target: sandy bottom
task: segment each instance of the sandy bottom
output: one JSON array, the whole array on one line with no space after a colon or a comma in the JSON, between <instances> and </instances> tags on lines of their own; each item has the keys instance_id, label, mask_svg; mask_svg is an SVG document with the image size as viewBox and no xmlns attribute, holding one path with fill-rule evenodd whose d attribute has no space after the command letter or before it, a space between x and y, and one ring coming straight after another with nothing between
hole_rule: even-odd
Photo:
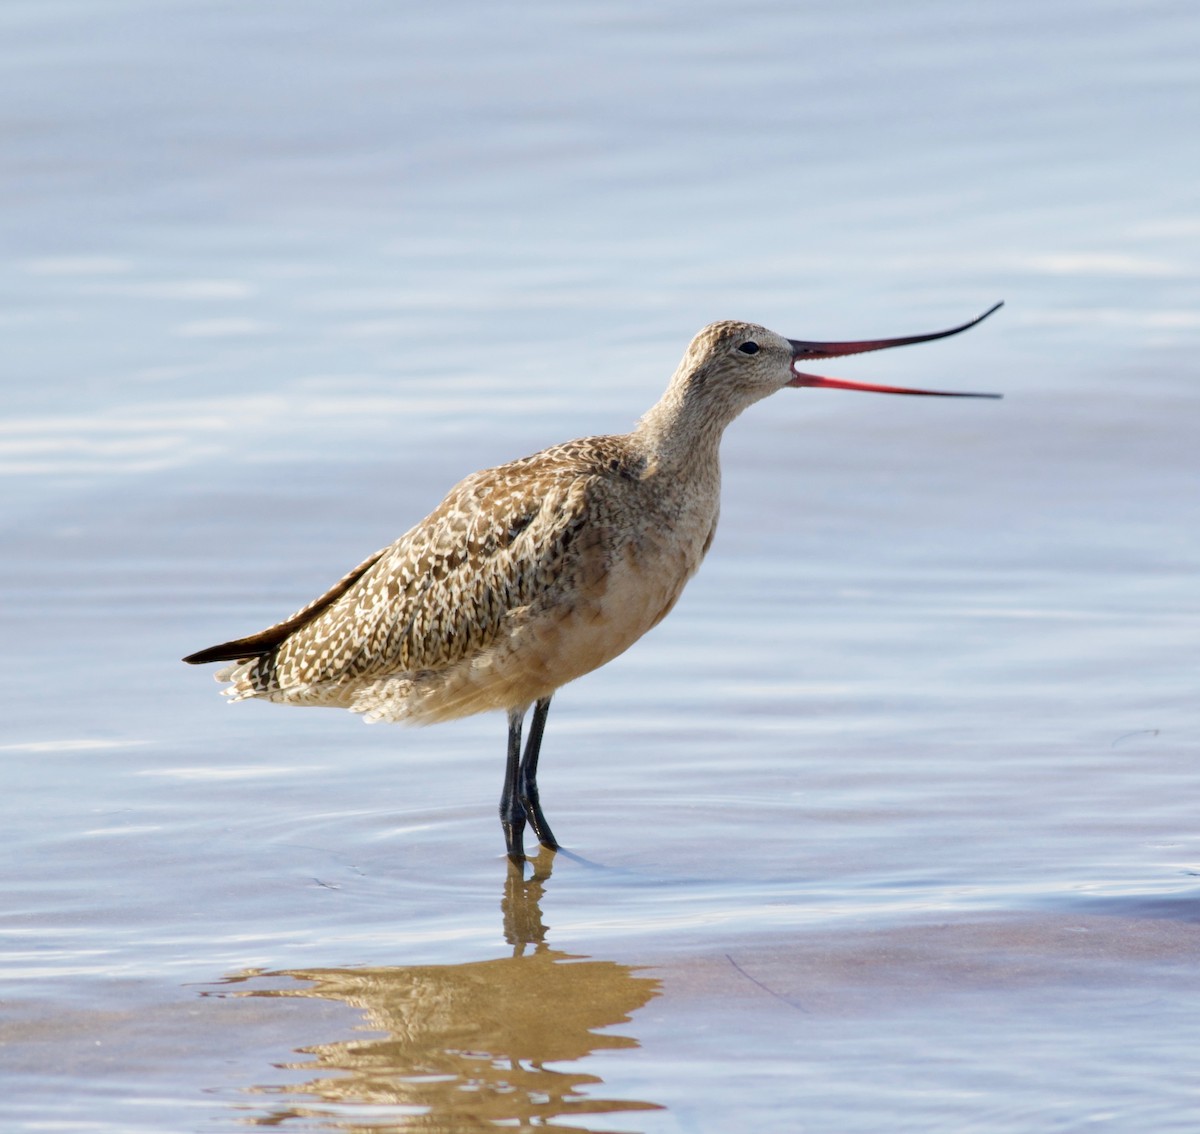
<instances>
[{"instance_id":1,"label":"sandy bottom","mask_svg":"<svg viewBox=\"0 0 1200 1134\"><path fill-rule=\"evenodd\" d=\"M464 963L241 971L164 999L161 982L108 983L103 1010L32 998L8 1007L0 1038L10 1086L3 1109L28 1128L218 1129L237 1122L311 1130L484 1130L499 1122L519 1129L658 1130L869 1130L1188 1129L1200 1110L1191 1063L1200 1025L1187 1005L1199 991L1200 910L1192 897L1080 903L1076 910L945 919L927 915L884 926L849 917L839 927L769 934L731 932L720 946L614 948L604 958L556 949L544 925L542 903L553 882L544 853L532 878L508 877L501 906L509 950Z\"/></svg>"}]
</instances>

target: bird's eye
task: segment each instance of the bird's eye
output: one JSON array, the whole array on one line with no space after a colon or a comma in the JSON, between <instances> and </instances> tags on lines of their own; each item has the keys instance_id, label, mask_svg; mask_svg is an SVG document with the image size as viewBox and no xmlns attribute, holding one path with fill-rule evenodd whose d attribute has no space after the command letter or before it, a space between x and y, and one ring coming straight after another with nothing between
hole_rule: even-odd
<instances>
[{"instance_id":1,"label":"bird's eye","mask_svg":"<svg viewBox=\"0 0 1200 1134\"><path fill-rule=\"evenodd\" d=\"M737 349L746 354L752 355L758 352L759 348L758 344L752 341L748 341L739 345Z\"/></svg>"}]
</instances>

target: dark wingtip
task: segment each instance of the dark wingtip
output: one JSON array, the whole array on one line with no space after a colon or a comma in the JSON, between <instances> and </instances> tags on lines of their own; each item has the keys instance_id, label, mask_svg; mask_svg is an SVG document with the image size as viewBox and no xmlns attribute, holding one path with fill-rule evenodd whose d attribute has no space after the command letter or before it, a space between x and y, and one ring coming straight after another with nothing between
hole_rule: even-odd
<instances>
[{"instance_id":1,"label":"dark wingtip","mask_svg":"<svg viewBox=\"0 0 1200 1134\"><path fill-rule=\"evenodd\" d=\"M222 661L242 661L269 651L248 649L244 642L233 642L220 644L194 653L184 657L182 661L187 664L196 665Z\"/></svg>"}]
</instances>

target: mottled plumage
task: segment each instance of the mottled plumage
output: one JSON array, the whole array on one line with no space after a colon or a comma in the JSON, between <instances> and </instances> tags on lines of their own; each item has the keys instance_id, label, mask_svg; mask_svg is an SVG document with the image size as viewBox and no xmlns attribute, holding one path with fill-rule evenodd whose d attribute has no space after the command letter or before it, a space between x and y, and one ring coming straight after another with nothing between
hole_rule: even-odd
<instances>
[{"instance_id":1,"label":"mottled plumage","mask_svg":"<svg viewBox=\"0 0 1200 1134\"><path fill-rule=\"evenodd\" d=\"M232 661L216 675L232 700L258 698L288 704L342 707L376 720L431 723L498 708L509 712L509 769L502 808L510 856L518 860L526 813L545 845L556 845L537 803L536 767L542 727L553 691L619 655L668 613L712 544L719 510L719 443L724 429L744 408L788 385L818 385L829 381L796 374L795 360L899 344L895 341L823 344L790 341L756 324L728 321L709 325L694 338L662 398L630 434L582 438L470 476L455 486L437 509L392 544L371 556L303 610L259 633L192 654L186 662ZM531 703L539 706L524 761L519 761L521 722Z\"/></svg>"},{"instance_id":2,"label":"mottled plumage","mask_svg":"<svg viewBox=\"0 0 1200 1134\"><path fill-rule=\"evenodd\" d=\"M705 520L675 492L657 493L645 459L623 437L599 437L570 442L531 457L475 474L460 483L430 516L358 567L313 604L277 626L233 646L248 652L269 651L220 671L233 700L255 697L291 704L337 706L364 713L368 719L430 723L492 709L527 705L620 653L666 613L700 560L704 541L663 539L684 518L691 529ZM641 584L643 569L658 577L648 588Z\"/></svg>"}]
</instances>

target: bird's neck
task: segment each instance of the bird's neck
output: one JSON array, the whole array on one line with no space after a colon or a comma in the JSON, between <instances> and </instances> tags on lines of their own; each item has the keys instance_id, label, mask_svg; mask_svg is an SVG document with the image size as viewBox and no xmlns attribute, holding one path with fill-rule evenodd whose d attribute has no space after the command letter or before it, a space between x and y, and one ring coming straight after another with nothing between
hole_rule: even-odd
<instances>
[{"instance_id":1,"label":"bird's neck","mask_svg":"<svg viewBox=\"0 0 1200 1134\"><path fill-rule=\"evenodd\" d=\"M660 471L682 473L696 467L717 466L720 441L726 427L740 411L741 407L726 406L706 397L684 376L677 374L663 396L641 419L632 435L635 441L655 463Z\"/></svg>"}]
</instances>

